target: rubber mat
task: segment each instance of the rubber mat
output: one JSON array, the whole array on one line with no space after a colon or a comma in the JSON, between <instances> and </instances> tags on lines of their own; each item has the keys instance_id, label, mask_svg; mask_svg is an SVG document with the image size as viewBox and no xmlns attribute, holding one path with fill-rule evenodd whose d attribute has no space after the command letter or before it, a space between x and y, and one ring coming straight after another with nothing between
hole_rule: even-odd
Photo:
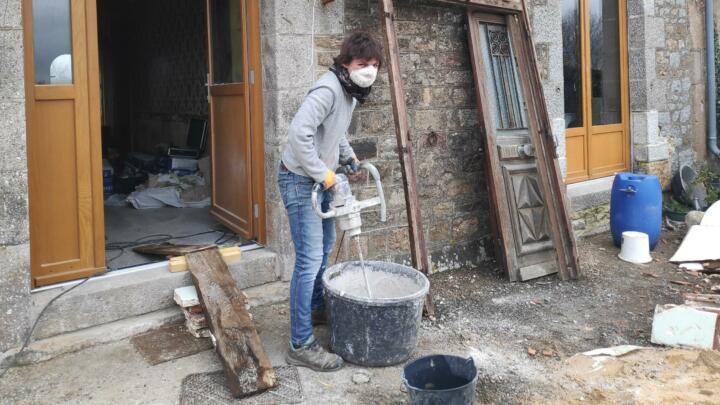
<instances>
[{"instance_id":1,"label":"rubber mat","mask_svg":"<svg viewBox=\"0 0 720 405\"><path fill-rule=\"evenodd\" d=\"M269 404L294 404L301 403L304 398L302 387L297 369L292 366L275 367L278 384L276 388L251 396L238 399L234 398L226 385L224 371L220 370L212 372L192 374L185 377L182 382L179 405L212 404L216 405L231 404L252 405Z\"/></svg>"}]
</instances>

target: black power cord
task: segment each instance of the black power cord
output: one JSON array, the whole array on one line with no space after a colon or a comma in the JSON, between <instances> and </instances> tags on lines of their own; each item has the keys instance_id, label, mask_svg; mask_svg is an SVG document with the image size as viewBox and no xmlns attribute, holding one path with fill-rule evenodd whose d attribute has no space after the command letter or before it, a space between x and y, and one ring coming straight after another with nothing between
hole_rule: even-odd
<instances>
[{"instance_id":1,"label":"black power cord","mask_svg":"<svg viewBox=\"0 0 720 405\"><path fill-rule=\"evenodd\" d=\"M106 250L120 250L119 254L106 261L106 265L124 254L125 250L132 247L150 243L160 243L178 239L184 239L205 234L214 233L223 233L220 237L215 240L215 244L221 244L237 238L237 236L222 230L217 229L188 235L176 236L165 234L159 234L147 235L134 241L124 242L114 242L106 245ZM4 370L0 371L0 379L4 376L10 368L15 367L17 360L27 347L39 321L50 306L58 299L86 282L92 278L105 273L105 271L86 277L76 284L52 298L43 308L35 320L20 349L15 355L14 359Z\"/></svg>"},{"instance_id":2,"label":"black power cord","mask_svg":"<svg viewBox=\"0 0 720 405\"><path fill-rule=\"evenodd\" d=\"M47 309L58 299L72 290L88 281L90 279L100 274L104 273L105 272L98 273L85 278L83 280L57 295L50 300L43 308L35 320L22 345L19 351L15 354L14 359L9 366L0 372L0 379L4 376L9 369L15 367L18 359L20 358L20 356L27 347L40 319L41 319Z\"/></svg>"}]
</instances>

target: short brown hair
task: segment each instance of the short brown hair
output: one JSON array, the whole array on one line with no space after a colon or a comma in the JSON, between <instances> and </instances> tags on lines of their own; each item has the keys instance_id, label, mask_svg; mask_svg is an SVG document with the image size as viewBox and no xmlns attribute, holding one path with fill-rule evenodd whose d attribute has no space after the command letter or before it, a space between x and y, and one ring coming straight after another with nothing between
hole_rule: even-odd
<instances>
[{"instance_id":1,"label":"short brown hair","mask_svg":"<svg viewBox=\"0 0 720 405\"><path fill-rule=\"evenodd\" d=\"M351 34L343 41L339 55L334 58L334 62L341 65L348 64L354 59L376 59L380 67L383 62L383 47L381 43L370 34L366 32L360 31Z\"/></svg>"}]
</instances>

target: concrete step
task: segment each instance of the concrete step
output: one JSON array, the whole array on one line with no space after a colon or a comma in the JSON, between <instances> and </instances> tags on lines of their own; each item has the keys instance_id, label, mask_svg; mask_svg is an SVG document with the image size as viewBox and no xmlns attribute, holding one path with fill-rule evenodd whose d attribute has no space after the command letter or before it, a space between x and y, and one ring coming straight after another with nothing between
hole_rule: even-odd
<instances>
[{"instance_id":1,"label":"concrete step","mask_svg":"<svg viewBox=\"0 0 720 405\"><path fill-rule=\"evenodd\" d=\"M145 332L156 329L168 324L180 322L185 318L177 305L145 314L130 317L112 322L58 335L45 339L35 340L18 356L19 348L12 349L0 355L0 370L10 366L19 366L48 360L64 354L71 353L90 347L125 339ZM259 286L243 289L248 296L252 313L254 308L286 301L288 296L289 283L277 281Z\"/></svg>"},{"instance_id":2,"label":"concrete step","mask_svg":"<svg viewBox=\"0 0 720 405\"><path fill-rule=\"evenodd\" d=\"M164 309L174 307L173 294L174 289L192 284L189 272L173 273L169 272L166 265L158 265L148 269L116 273L112 272L105 276L91 279L66 294L53 303L45 312L39 321L34 335L34 339L44 339L50 337ZM240 261L228 267L242 290L279 280L277 267L276 253L264 248L244 252ZM49 301L71 285L32 293L33 312L36 316Z\"/></svg>"}]
</instances>

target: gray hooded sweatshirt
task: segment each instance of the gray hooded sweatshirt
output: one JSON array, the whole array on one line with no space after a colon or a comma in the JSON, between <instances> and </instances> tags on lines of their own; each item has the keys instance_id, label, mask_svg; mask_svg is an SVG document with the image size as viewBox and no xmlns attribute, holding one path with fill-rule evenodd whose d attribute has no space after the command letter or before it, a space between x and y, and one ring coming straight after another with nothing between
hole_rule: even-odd
<instances>
[{"instance_id":1,"label":"gray hooded sweatshirt","mask_svg":"<svg viewBox=\"0 0 720 405\"><path fill-rule=\"evenodd\" d=\"M347 140L346 135L356 103L355 99L346 93L334 73L326 71L308 92L301 106L291 122L288 132L288 143L283 153L282 160L288 170L299 175L313 178L318 183L322 183L325 179L327 170L335 170L339 165L339 159L344 160L354 155L353 150Z\"/></svg>"}]
</instances>

